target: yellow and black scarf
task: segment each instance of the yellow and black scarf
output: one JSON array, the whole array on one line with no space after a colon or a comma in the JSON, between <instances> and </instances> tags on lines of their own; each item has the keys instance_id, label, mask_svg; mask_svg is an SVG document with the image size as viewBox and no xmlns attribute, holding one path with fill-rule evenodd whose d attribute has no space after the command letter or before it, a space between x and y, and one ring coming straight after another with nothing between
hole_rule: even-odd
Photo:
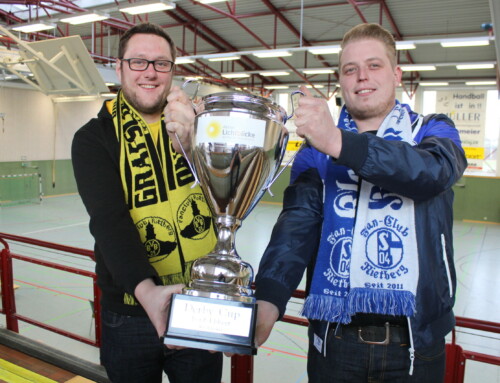
<instances>
[{"instance_id":1,"label":"yellow and black scarf","mask_svg":"<svg viewBox=\"0 0 500 383\"><path fill-rule=\"evenodd\" d=\"M191 188L194 178L184 157L174 151L162 117L158 134L152 134L151 127L143 120L141 116L125 99L121 91L110 107L118 140L120 145L120 170L125 198L131 215L146 249L150 263L156 270L164 285L189 282L191 266L196 259L210 252L216 244L216 238L213 222L209 208L200 187ZM125 304L136 304L135 299L127 293L124 298Z\"/></svg>"}]
</instances>

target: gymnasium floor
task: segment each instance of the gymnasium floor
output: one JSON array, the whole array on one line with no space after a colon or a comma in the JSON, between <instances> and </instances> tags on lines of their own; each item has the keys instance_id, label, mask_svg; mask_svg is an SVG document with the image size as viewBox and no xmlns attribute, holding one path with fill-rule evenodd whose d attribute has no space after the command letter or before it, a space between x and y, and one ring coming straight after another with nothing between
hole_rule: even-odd
<instances>
[{"instance_id":1,"label":"gymnasium floor","mask_svg":"<svg viewBox=\"0 0 500 383\"><path fill-rule=\"evenodd\" d=\"M19 313L45 323L74 332L85 337L93 338L94 332L91 312L92 288L88 278L14 260L14 283L19 286L16 291L16 305ZM500 277L500 225L456 221L454 226L455 258L458 277L457 299L455 310L457 316L500 322ZM93 240L88 231L88 217L78 195L68 195L43 199L40 204L0 207L0 232L19 235L87 249L93 249ZM306 328L285 323L278 323L266 345L260 348L254 363L254 382L259 383L273 381L281 383L307 383L306 366L307 343ZM257 268L260 257L268 241L272 226L281 209L279 204L260 203L244 222L236 237L236 247L241 257ZM98 350L93 347L47 331L20 321L20 334L95 363L99 362ZM500 335L459 328L456 341L465 349L491 355L500 356ZM42 251L30 245L10 243L11 250L17 253L45 259L82 269L93 271L93 263L84 257L59 253L55 251ZM466 383L500 383L500 367L467 360L466 367ZM223 378L224 383L230 383L230 361L226 357ZM289 314L296 315L300 307L300 301L291 301L288 306ZM0 327L5 327L5 318L0 314Z\"/></svg>"}]
</instances>

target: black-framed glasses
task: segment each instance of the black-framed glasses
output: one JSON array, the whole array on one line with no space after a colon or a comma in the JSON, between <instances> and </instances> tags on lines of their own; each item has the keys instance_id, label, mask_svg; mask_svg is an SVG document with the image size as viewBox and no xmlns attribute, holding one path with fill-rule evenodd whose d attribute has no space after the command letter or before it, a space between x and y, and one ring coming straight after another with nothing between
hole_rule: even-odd
<instances>
[{"instance_id":1,"label":"black-framed glasses","mask_svg":"<svg viewBox=\"0 0 500 383\"><path fill-rule=\"evenodd\" d=\"M131 58L127 59L122 59L120 60L128 62L129 68L134 71L146 71L150 64L153 64L155 71L164 73L167 72L171 72L175 64L175 63L169 60L149 60L141 58Z\"/></svg>"}]
</instances>

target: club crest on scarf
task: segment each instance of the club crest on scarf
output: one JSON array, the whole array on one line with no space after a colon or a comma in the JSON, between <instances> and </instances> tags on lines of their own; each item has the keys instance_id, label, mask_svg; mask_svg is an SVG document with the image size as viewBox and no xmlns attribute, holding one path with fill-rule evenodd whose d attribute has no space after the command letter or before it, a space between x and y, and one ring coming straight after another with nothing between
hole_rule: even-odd
<instances>
[{"instance_id":1,"label":"club crest on scarf","mask_svg":"<svg viewBox=\"0 0 500 383\"><path fill-rule=\"evenodd\" d=\"M318 255L313 274L310 293L305 302L302 314L309 318L333 322L350 323L352 315L360 312L412 316L415 311L415 296L418 277L418 256L414 220L414 205L412 200L381 188L359 177L352 170L329 161L327 165L325 180L324 220ZM377 136L386 140L396 140L413 144L412 125L405 105L397 104L386 118L377 132ZM339 128L357 132L357 126L343 106L339 120Z\"/></svg>"},{"instance_id":2,"label":"club crest on scarf","mask_svg":"<svg viewBox=\"0 0 500 383\"><path fill-rule=\"evenodd\" d=\"M177 212L177 218L181 231L181 235L186 238L197 240L205 238L209 231L212 222L212 218L204 197L201 193L196 193L188 196L181 204Z\"/></svg>"},{"instance_id":3,"label":"club crest on scarf","mask_svg":"<svg viewBox=\"0 0 500 383\"><path fill-rule=\"evenodd\" d=\"M148 217L139 221L136 225L146 249L150 263L160 262L171 254L173 250L177 247L177 243L175 239L175 234L173 226L165 219L160 217Z\"/></svg>"}]
</instances>

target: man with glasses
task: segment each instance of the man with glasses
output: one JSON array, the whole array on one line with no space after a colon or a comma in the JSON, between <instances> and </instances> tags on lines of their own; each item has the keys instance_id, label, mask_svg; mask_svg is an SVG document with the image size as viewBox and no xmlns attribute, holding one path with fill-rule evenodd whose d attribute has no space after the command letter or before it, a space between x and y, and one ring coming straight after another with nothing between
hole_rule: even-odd
<instances>
[{"instance_id":1,"label":"man with glasses","mask_svg":"<svg viewBox=\"0 0 500 383\"><path fill-rule=\"evenodd\" d=\"M72 159L78 190L90 216L90 230L95 239L96 272L102 295L102 331L101 362L113 382L161 382L164 371L172 383L219 383L221 379L222 354L193 349L169 349L163 344L162 337L165 330L171 293L181 292L182 284L189 282L191 264L198 258L208 253L215 245L215 233L212 221L203 219L205 226L197 228L196 232L185 230L199 215L210 216L210 212L199 186L191 189L194 178L181 151L179 142L188 148L195 117L189 98L178 86L171 87L176 52L173 40L158 26L147 22L135 26L124 33L120 40L116 71L122 86L115 100L105 101L97 117L91 120L76 133L72 145Z\"/></svg>"}]
</instances>

